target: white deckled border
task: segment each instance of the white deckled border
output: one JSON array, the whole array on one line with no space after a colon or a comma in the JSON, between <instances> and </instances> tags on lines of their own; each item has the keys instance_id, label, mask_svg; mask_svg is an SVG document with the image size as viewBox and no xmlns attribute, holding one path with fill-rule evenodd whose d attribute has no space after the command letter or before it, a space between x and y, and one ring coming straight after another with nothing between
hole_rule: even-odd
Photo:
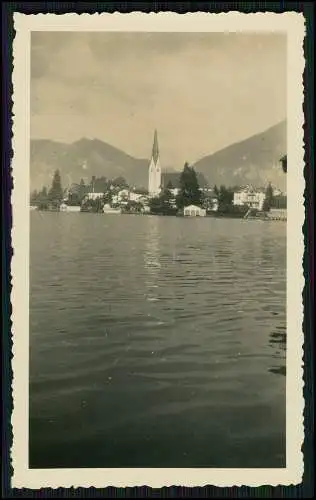
<instances>
[{"instance_id":1,"label":"white deckled border","mask_svg":"<svg viewBox=\"0 0 316 500\"><path fill-rule=\"evenodd\" d=\"M174 13L147 14L135 12L130 14L77 14L73 13L60 15L49 14L27 15L15 13L14 20L16 35L13 47L14 62L13 81L14 88L13 99L13 147L14 151L13 166L14 186L11 199L13 215L12 244L14 251L11 268L13 289L11 294L13 331L13 394L14 406L12 418L13 433L12 462L14 470L12 487L21 488L95 487L100 488L110 486L121 487L146 485L152 487L179 485L188 487L211 485L228 487L232 486L291 485L301 483L303 471L303 456L301 450L304 437L303 418L304 401L303 394L303 336L302 329L303 315L302 294L304 283L302 263L304 248L302 229L304 221L304 184L303 91L304 52L303 45L305 33L304 16L293 12L280 14L268 13L245 14L234 12L218 14L192 13L182 15ZM268 32L275 31L287 33L288 45L287 91L288 111L288 162L287 185L288 212L287 231L287 389L286 409L287 413L286 447L287 451L287 467L283 469L96 469L45 469L37 470L28 468L29 322L29 149L30 139L29 126L30 104L30 31L96 31L217 32Z\"/></svg>"}]
</instances>

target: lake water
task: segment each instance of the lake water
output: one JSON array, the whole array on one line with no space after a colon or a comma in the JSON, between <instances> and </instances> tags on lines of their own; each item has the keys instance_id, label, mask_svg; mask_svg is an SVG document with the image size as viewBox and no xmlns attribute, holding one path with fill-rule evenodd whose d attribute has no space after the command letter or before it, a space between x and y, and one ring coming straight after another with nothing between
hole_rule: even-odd
<instances>
[{"instance_id":1,"label":"lake water","mask_svg":"<svg viewBox=\"0 0 316 500\"><path fill-rule=\"evenodd\" d=\"M286 225L282 223L205 218L189 218L71 213L49 213L31 212L30 320L30 467L42 468L59 467L285 467L286 245Z\"/></svg>"}]
</instances>

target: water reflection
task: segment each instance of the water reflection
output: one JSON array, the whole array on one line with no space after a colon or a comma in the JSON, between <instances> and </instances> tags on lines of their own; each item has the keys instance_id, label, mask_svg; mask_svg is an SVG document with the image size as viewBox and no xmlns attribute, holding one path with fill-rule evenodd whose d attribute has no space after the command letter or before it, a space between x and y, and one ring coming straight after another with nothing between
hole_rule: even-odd
<instances>
[{"instance_id":1,"label":"water reflection","mask_svg":"<svg viewBox=\"0 0 316 500\"><path fill-rule=\"evenodd\" d=\"M285 466L285 385L286 312L285 261L286 243L284 225L244 223L234 220L200 220L166 217L107 217L88 214L46 214L42 219L34 213L31 234L30 360L30 467L40 468L113 467L169 467L268 468ZM56 271L61 279L55 280Z\"/></svg>"},{"instance_id":2,"label":"water reflection","mask_svg":"<svg viewBox=\"0 0 316 500\"><path fill-rule=\"evenodd\" d=\"M274 359L279 360L278 366L274 366L269 369L270 372L279 375L286 375L286 327L280 326L275 329L270 335L269 341L269 345L273 348L275 352L273 356Z\"/></svg>"},{"instance_id":3,"label":"water reflection","mask_svg":"<svg viewBox=\"0 0 316 500\"><path fill-rule=\"evenodd\" d=\"M146 287L148 290L147 301L153 301L158 300L157 293L158 283L158 279L161 267L160 256L160 235L159 224L160 220L159 217L147 217L148 225L148 229L145 236L144 261L144 265L147 275L145 282Z\"/></svg>"}]
</instances>

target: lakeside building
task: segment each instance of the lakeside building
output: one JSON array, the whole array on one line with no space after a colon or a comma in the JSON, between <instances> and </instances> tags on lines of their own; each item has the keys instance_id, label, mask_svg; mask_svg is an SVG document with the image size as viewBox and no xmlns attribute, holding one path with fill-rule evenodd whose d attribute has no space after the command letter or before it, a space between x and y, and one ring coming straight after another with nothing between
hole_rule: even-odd
<instances>
[{"instance_id":1,"label":"lakeside building","mask_svg":"<svg viewBox=\"0 0 316 500\"><path fill-rule=\"evenodd\" d=\"M144 195L145 194L134 192L136 191L131 191L127 189L123 189L116 194L112 196L112 203L115 204L126 204L130 201L133 202L144 203L148 200L148 196Z\"/></svg>"},{"instance_id":2,"label":"lakeside building","mask_svg":"<svg viewBox=\"0 0 316 500\"><path fill-rule=\"evenodd\" d=\"M190 205L184 208L184 216L197 217L195 216L205 217L206 215L206 210L198 206L192 205Z\"/></svg>"},{"instance_id":3,"label":"lakeside building","mask_svg":"<svg viewBox=\"0 0 316 500\"><path fill-rule=\"evenodd\" d=\"M261 211L263 209L263 205L265 200L265 192L261 190L257 190L251 186L247 186L247 187L234 192L233 204L236 206L247 206L250 208L256 209Z\"/></svg>"},{"instance_id":4,"label":"lakeside building","mask_svg":"<svg viewBox=\"0 0 316 500\"><path fill-rule=\"evenodd\" d=\"M87 193L84 198L88 200L94 200L102 198L104 196L104 192L100 193L92 191Z\"/></svg>"}]
</instances>

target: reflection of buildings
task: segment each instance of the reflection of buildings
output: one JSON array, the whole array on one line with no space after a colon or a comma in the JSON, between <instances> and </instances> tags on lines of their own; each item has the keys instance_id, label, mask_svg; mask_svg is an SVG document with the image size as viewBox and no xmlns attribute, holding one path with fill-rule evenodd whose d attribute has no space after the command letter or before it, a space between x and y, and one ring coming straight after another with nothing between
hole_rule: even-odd
<instances>
[{"instance_id":1,"label":"reflection of buildings","mask_svg":"<svg viewBox=\"0 0 316 500\"><path fill-rule=\"evenodd\" d=\"M159 217L147 217L148 227L148 231L146 235L144 254L144 260L145 268L149 276L148 284L150 288L151 287L156 284L156 280L158 276L161 267L160 260L160 237L159 224L160 220Z\"/></svg>"}]
</instances>

